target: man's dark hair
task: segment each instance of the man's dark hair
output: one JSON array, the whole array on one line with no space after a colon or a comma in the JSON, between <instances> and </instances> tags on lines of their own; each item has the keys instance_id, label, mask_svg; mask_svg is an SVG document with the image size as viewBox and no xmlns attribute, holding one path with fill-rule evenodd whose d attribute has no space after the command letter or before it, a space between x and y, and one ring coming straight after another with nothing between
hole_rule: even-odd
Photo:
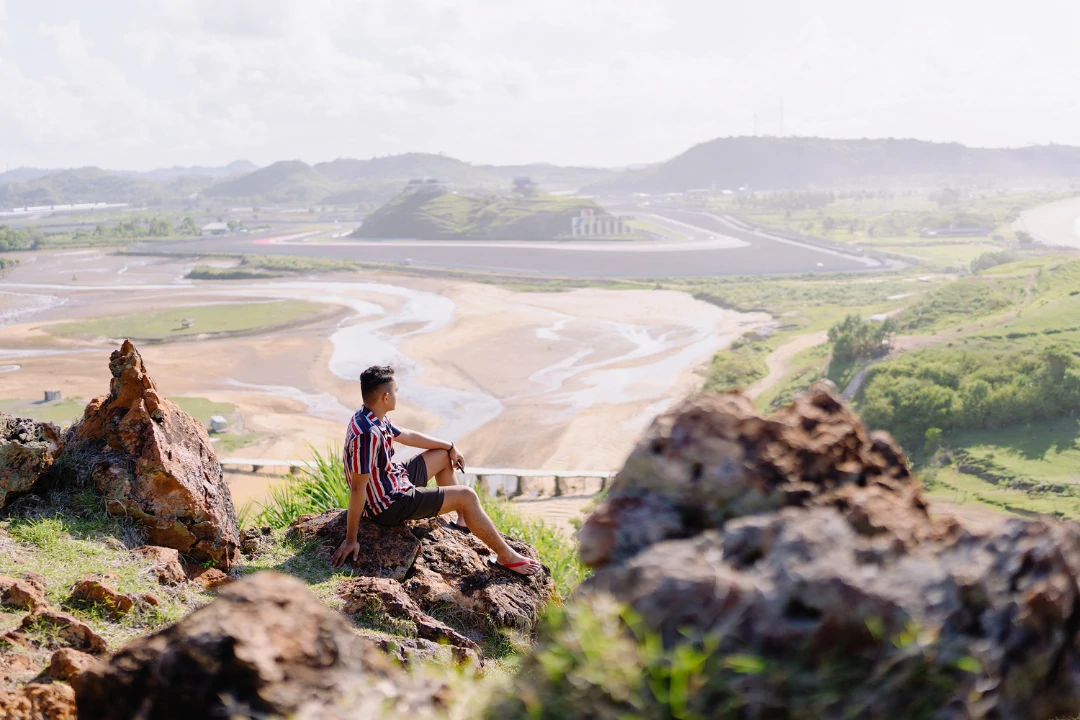
<instances>
[{"instance_id":1,"label":"man's dark hair","mask_svg":"<svg viewBox=\"0 0 1080 720\"><path fill-rule=\"evenodd\" d=\"M390 366L371 366L362 373L360 377L362 389L362 395L365 403L375 399L380 388L394 380L394 369Z\"/></svg>"}]
</instances>

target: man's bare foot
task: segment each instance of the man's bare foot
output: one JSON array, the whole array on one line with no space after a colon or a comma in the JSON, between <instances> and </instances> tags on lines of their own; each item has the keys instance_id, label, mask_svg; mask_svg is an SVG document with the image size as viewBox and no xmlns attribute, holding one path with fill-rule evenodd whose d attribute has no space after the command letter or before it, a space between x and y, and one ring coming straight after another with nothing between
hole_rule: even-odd
<instances>
[{"instance_id":1,"label":"man's bare foot","mask_svg":"<svg viewBox=\"0 0 1080 720\"><path fill-rule=\"evenodd\" d=\"M468 526L464 519L464 518L460 512L455 513L456 521L455 521L457 525L468 530Z\"/></svg>"},{"instance_id":2,"label":"man's bare foot","mask_svg":"<svg viewBox=\"0 0 1080 720\"><path fill-rule=\"evenodd\" d=\"M541 568L540 564L536 561L521 555L515 552L511 552L505 558L501 557L492 562L499 567L517 574L529 576L539 572Z\"/></svg>"}]
</instances>

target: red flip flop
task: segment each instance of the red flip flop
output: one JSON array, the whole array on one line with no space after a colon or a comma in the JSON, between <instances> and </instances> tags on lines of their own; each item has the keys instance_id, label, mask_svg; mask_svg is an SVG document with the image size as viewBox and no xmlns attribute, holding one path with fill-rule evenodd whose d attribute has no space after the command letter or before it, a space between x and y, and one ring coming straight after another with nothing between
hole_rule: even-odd
<instances>
[{"instance_id":1,"label":"red flip flop","mask_svg":"<svg viewBox=\"0 0 1080 720\"><path fill-rule=\"evenodd\" d=\"M524 560L520 562L508 564L501 564L495 559L489 557L488 562L491 565L518 576L525 577L529 577L540 571L538 570L531 573L523 573L519 572L514 568L517 568L528 565L536 561L529 559Z\"/></svg>"}]
</instances>

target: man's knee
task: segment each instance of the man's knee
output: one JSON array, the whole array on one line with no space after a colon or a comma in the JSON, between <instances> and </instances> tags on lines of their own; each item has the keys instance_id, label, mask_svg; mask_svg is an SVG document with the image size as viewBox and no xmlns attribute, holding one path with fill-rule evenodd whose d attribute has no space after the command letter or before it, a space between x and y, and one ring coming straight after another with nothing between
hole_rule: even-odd
<instances>
[{"instance_id":1,"label":"man's knee","mask_svg":"<svg viewBox=\"0 0 1080 720\"><path fill-rule=\"evenodd\" d=\"M479 504L478 496L472 488L465 486L444 487L444 502L454 508L471 506Z\"/></svg>"}]
</instances>

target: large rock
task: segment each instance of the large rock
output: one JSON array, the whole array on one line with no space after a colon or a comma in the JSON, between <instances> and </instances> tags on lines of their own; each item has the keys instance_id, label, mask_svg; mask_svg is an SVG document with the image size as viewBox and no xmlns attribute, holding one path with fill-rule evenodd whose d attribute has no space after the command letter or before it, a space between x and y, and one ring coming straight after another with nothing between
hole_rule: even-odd
<instances>
[{"instance_id":1,"label":"large rock","mask_svg":"<svg viewBox=\"0 0 1080 720\"><path fill-rule=\"evenodd\" d=\"M420 552L421 542L406 525L383 526L362 519L359 525L357 538L360 546L360 551L355 561L350 558L346 566L360 576L403 580ZM344 539L346 529L347 513L340 509L317 514L303 515L290 526L289 536L307 542L320 542L319 551L324 558L329 559Z\"/></svg>"},{"instance_id":2,"label":"large rock","mask_svg":"<svg viewBox=\"0 0 1080 720\"><path fill-rule=\"evenodd\" d=\"M316 718L424 717L432 715L445 688L408 673L354 632L343 615L329 610L298 579L265 571L228 586L217 599L166 630L134 641L107 661L89 667L73 679L80 717L115 720L143 717L165 720L186 720L190 718L278 716Z\"/></svg>"},{"instance_id":3,"label":"large rock","mask_svg":"<svg viewBox=\"0 0 1080 720\"><path fill-rule=\"evenodd\" d=\"M157 546L149 546L145 545L134 548L131 553L134 558L148 565L147 570L157 579L158 583L165 585L179 585L188 579L176 549Z\"/></svg>"},{"instance_id":4,"label":"large rock","mask_svg":"<svg viewBox=\"0 0 1080 720\"><path fill-rule=\"evenodd\" d=\"M657 420L630 457L607 500L584 525L581 554L598 568L575 597L575 607L602 607L610 597L633 608L633 638L652 631L669 650L686 642L705 651L686 682L697 689L685 698L683 714L705 716L725 707L733 717L1012 718L1074 717L1080 707L1080 526L1049 520L1010 519L994 530L970 530L951 519L934 520L902 454L887 436L870 434L827 385L819 384L771 418L757 417L746 399L736 394L695 399ZM594 620L571 632L565 623L536 657L526 662L514 689L491 717L522 717L539 704L564 703L576 718L665 713L644 683L626 685L619 676L592 667L575 672L569 659L599 652ZM625 663L658 662L635 642L621 650ZM655 528L626 527L650 522L643 507L660 507ZM558 677L544 671L542 657L564 663Z\"/></svg>"},{"instance_id":5,"label":"large rock","mask_svg":"<svg viewBox=\"0 0 1080 720\"><path fill-rule=\"evenodd\" d=\"M480 652L477 644L444 623L435 619L423 612L407 594L401 583L385 578L358 577L347 580L338 586L337 592L343 601L343 611L349 614L380 613L413 623L416 628L416 635L421 639L438 643L443 642L455 646Z\"/></svg>"},{"instance_id":6,"label":"large rock","mask_svg":"<svg viewBox=\"0 0 1080 720\"><path fill-rule=\"evenodd\" d=\"M59 462L81 482L90 483L105 496L108 512L133 517L142 523L152 544L174 548L200 562L210 561L227 570L239 557L239 533L233 501L204 426L159 394L132 342L126 340L119 351L112 352L110 363L112 378L109 395L93 399L87 406L82 419L68 430Z\"/></svg>"},{"instance_id":7,"label":"large rock","mask_svg":"<svg viewBox=\"0 0 1080 720\"><path fill-rule=\"evenodd\" d=\"M62 683L41 684L32 683L15 690L7 691L0 691L0 716L6 720L77 720L74 693L70 686Z\"/></svg>"},{"instance_id":8,"label":"large rock","mask_svg":"<svg viewBox=\"0 0 1080 720\"><path fill-rule=\"evenodd\" d=\"M528 633L532 631L547 603L557 595L549 569L545 566L529 577L490 567L488 558L493 557L485 545L474 536L451 529L445 521L438 518L417 522L412 529L421 539L421 552L414 565L412 574L404 583L406 591L426 613L450 606L465 623L472 623L477 629L492 631L512 629ZM513 549L527 557L542 562L535 548L510 536L503 536Z\"/></svg>"},{"instance_id":9,"label":"large rock","mask_svg":"<svg viewBox=\"0 0 1080 720\"><path fill-rule=\"evenodd\" d=\"M460 631L480 633L511 628L525 632L532 631L544 607L555 595L555 586L547 567L528 577L493 568L487 561L492 555L489 549L475 537L452 529L442 519L434 518L404 525L386 527L363 521L358 534L361 550L358 561L350 567L355 574L367 577L384 578L402 582L406 594L426 613L449 608ZM294 537L321 542L322 555L328 558L345 538L346 511L334 510L320 514L303 516L289 530ZM503 536L513 548L524 555L540 561L536 549L509 536Z\"/></svg>"},{"instance_id":10,"label":"large rock","mask_svg":"<svg viewBox=\"0 0 1080 720\"><path fill-rule=\"evenodd\" d=\"M0 508L6 503L9 495L16 495L31 491L45 473L49 470L62 446L60 431L54 424L37 422L0 413Z\"/></svg>"}]
</instances>

